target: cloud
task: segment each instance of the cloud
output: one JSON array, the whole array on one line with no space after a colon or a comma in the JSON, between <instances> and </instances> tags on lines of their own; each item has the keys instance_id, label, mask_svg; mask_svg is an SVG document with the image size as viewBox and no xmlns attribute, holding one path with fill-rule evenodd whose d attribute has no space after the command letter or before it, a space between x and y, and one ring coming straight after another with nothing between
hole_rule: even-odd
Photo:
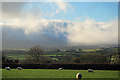
<instances>
[{"instance_id":1,"label":"cloud","mask_svg":"<svg viewBox=\"0 0 120 80\"><path fill-rule=\"evenodd\" d=\"M94 22L96 21L92 19L88 19L84 22L79 23L81 22L76 22L71 25L72 24L68 25L68 26L66 30L68 34L67 37L69 44L76 45L85 44L89 45L104 44L117 44L118 40L118 24L117 20L113 20L109 22L104 23L102 22L98 23L100 22Z\"/></svg>"},{"instance_id":2,"label":"cloud","mask_svg":"<svg viewBox=\"0 0 120 80\"><path fill-rule=\"evenodd\" d=\"M113 20L108 22L97 22L93 19L87 18L89 19L87 19L83 22L64 21L60 20L46 20L44 19L40 20L36 17L29 15L24 21L18 20L14 20L13 23L8 23L3 25L5 25L15 29L22 29L26 35L30 36L30 35L34 34L34 36L37 35L43 35L52 37L57 39L58 38L60 39L61 34L63 36L64 36L67 41L67 44L70 45L82 45L86 44L90 45L105 44L117 44L118 36L118 27L117 22L118 24L117 20Z\"/></svg>"},{"instance_id":3,"label":"cloud","mask_svg":"<svg viewBox=\"0 0 120 80\"><path fill-rule=\"evenodd\" d=\"M4 19L8 19L22 16L23 15L22 8L26 3L27 2L3 2L2 5L2 18Z\"/></svg>"},{"instance_id":4,"label":"cloud","mask_svg":"<svg viewBox=\"0 0 120 80\"><path fill-rule=\"evenodd\" d=\"M65 14L67 12L68 8L71 8L72 11L73 6L69 4L66 2L55 2L55 5L57 5L58 9L57 8L56 13L59 13L61 9Z\"/></svg>"},{"instance_id":5,"label":"cloud","mask_svg":"<svg viewBox=\"0 0 120 80\"><path fill-rule=\"evenodd\" d=\"M57 2L49 2L51 3L45 2L39 2L39 4L35 2L31 3L33 2L3 2L2 5L2 18L6 20L10 20L10 19L23 17L27 15L28 13L28 15L30 14L34 14L32 15L43 17L47 15L47 16L51 16L53 17L54 15L59 13L62 12L66 13L70 7L72 11L73 8L74 7L67 2L63 2L65 1L61 2L55 1ZM43 8L46 3L47 8L53 11L49 11L48 13L44 14L42 13L41 8L42 6ZM47 6L48 5L50 6ZM50 14L52 15L49 15Z\"/></svg>"},{"instance_id":6,"label":"cloud","mask_svg":"<svg viewBox=\"0 0 120 80\"><path fill-rule=\"evenodd\" d=\"M4 9L3 12L3 18L5 22L2 23L4 32L4 36L3 37L5 46L6 45L8 44L13 45L15 42L15 45L25 45L29 44L35 46L33 45L39 44L52 46L57 45L55 46L64 45L83 45L87 44L87 45L106 44L117 44L118 42L118 23L117 19L112 20L107 22L96 22L95 20L88 17L85 21L79 22L68 21L58 20L49 20L44 18L44 15L47 15L42 13L41 8L40 10L38 6L36 10L33 4L29 11L25 11L21 8L27 3L14 3L16 4L10 3L4 3L3 8ZM62 12L66 13L67 9L70 5L67 3L59 2L57 2L53 4L59 7L55 10L56 15L57 14L61 11L64 11ZM52 8L56 7L52 5L51 5ZM10 38L13 37L12 39ZM81 19L80 17L79 19ZM11 29L13 30L10 30ZM14 33L11 33L12 32ZM10 44L11 43L13 44Z\"/></svg>"},{"instance_id":7,"label":"cloud","mask_svg":"<svg viewBox=\"0 0 120 80\"><path fill-rule=\"evenodd\" d=\"M62 26L64 26L64 23L62 23L59 21L48 21L48 25L43 24L45 23L40 23L40 25L44 25L45 26L41 26L42 28L43 29L39 29L41 27L38 27L37 26L38 31L34 30L36 28L35 26L31 26L34 28L30 28L28 27L30 31L28 31L30 32L26 34L26 32L28 29L26 31L26 27L22 26L24 27L18 27L18 24L15 29L15 24L14 27L11 25L7 24L3 24L3 48L7 47L7 48L11 47L9 48L28 48L32 46L39 45L47 47L52 47L63 46L67 44L66 42L66 38L62 33ZM57 27L58 26L60 27Z\"/></svg>"}]
</instances>

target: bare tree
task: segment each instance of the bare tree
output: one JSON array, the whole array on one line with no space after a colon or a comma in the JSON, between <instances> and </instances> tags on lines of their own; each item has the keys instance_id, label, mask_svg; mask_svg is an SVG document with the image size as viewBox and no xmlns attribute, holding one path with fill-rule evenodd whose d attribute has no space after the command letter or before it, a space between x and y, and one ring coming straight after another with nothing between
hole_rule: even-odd
<instances>
[{"instance_id":1,"label":"bare tree","mask_svg":"<svg viewBox=\"0 0 120 80\"><path fill-rule=\"evenodd\" d=\"M28 53L32 58L33 62L38 63L40 63L42 59L43 54L44 56L44 51L42 47L38 46L37 46L30 48L30 50L28 52Z\"/></svg>"}]
</instances>

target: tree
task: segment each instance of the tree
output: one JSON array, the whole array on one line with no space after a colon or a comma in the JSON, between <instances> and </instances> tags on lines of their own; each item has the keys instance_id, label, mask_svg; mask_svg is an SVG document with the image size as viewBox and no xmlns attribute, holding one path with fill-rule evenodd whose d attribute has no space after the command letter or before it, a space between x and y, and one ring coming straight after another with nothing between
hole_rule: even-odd
<instances>
[{"instance_id":1,"label":"tree","mask_svg":"<svg viewBox=\"0 0 120 80\"><path fill-rule=\"evenodd\" d=\"M37 46L30 48L30 50L28 52L29 56L30 55L25 61L27 63L36 63L34 64L38 63L36 64L43 63L51 63L52 61L52 59L44 54L44 49L43 48L39 46Z\"/></svg>"},{"instance_id":2,"label":"tree","mask_svg":"<svg viewBox=\"0 0 120 80\"><path fill-rule=\"evenodd\" d=\"M80 63L80 59L79 58L75 58L74 61L76 63Z\"/></svg>"},{"instance_id":3,"label":"tree","mask_svg":"<svg viewBox=\"0 0 120 80\"><path fill-rule=\"evenodd\" d=\"M81 52L82 52L82 49L79 48L78 50Z\"/></svg>"},{"instance_id":4,"label":"tree","mask_svg":"<svg viewBox=\"0 0 120 80\"><path fill-rule=\"evenodd\" d=\"M79 59L80 63L108 63L108 60L106 55L99 54L95 53L88 53L86 54L80 55Z\"/></svg>"},{"instance_id":5,"label":"tree","mask_svg":"<svg viewBox=\"0 0 120 80\"><path fill-rule=\"evenodd\" d=\"M2 63L5 63L6 59L6 57L3 53L2 55Z\"/></svg>"},{"instance_id":6,"label":"tree","mask_svg":"<svg viewBox=\"0 0 120 80\"><path fill-rule=\"evenodd\" d=\"M41 60L44 52L43 48L39 46L37 46L30 48L30 50L28 52L28 54L33 58L31 58L33 62L38 63L40 63Z\"/></svg>"},{"instance_id":7,"label":"tree","mask_svg":"<svg viewBox=\"0 0 120 80\"><path fill-rule=\"evenodd\" d=\"M75 54L76 50L77 49L71 49L67 51L70 52L74 52Z\"/></svg>"},{"instance_id":8,"label":"tree","mask_svg":"<svg viewBox=\"0 0 120 80\"><path fill-rule=\"evenodd\" d=\"M73 63L74 56L70 53L64 53L64 54L59 60L60 63Z\"/></svg>"}]
</instances>

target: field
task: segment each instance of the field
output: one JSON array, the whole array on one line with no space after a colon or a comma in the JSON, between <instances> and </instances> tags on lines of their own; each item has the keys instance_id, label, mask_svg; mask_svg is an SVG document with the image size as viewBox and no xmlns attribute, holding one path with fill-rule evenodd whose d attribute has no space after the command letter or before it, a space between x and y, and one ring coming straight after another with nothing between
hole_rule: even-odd
<instances>
[{"instance_id":1,"label":"field","mask_svg":"<svg viewBox=\"0 0 120 80\"><path fill-rule=\"evenodd\" d=\"M59 59L63 59L65 55L66 56L74 56L70 58L72 58L71 61L72 62L76 62L76 63L80 62L80 61L79 59L82 54L82 58L84 57L88 57L87 55L91 54L93 55L90 57L100 54L98 55L103 54L105 54L100 56L104 56L108 59L104 59L105 60L107 61L105 62L113 63L117 63L117 62L119 58L118 51L117 49L119 48L109 48L101 49L103 48L98 48L96 49L81 49L83 50L79 49L81 50L77 49L63 50L58 49L60 50L56 51L58 50L47 51L43 54L46 54L43 56L47 56L51 58L50 59L56 62L57 60L57 62L64 61ZM26 50L20 50L22 51L18 50L5 50L4 52L4 56L8 59L18 59L19 63L23 63L27 61L25 60L31 57L29 54L28 55ZM90 63L94 63L96 61L92 60L93 62L90 61ZM98 63L103 60L103 59L102 60L97 60L99 61L95 63ZM85 62L81 60L81 62L81 63L85 63ZM75 58L77 58L78 60L78 61L75 60ZM97 59L101 59L102 58L95 58ZM70 62L69 60L66 60L67 63L67 61ZM111 58L111 62L109 62L110 60ZM95 53L97 54L92 54L94 53ZM87 59L86 62L87 64ZM51 62L53 61L48 61ZM75 57L74 59L73 58L74 57ZM77 57L79 57L78 59ZM103 61L102 63L104 63ZM110 53L111 52L113 53Z\"/></svg>"},{"instance_id":2,"label":"field","mask_svg":"<svg viewBox=\"0 0 120 80\"><path fill-rule=\"evenodd\" d=\"M90 78L99 78L97 79L102 78L110 78L108 79L118 78L118 71L106 70L95 70L95 73L88 73L88 71L86 70L63 70L49 69L25 69L20 71L15 69L9 70L4 70L3 68L2 73L2 77L5 78L67 78L65 79L70 78L68 79L72 78L70 79L75 79L75 75L79 72L81 73L83 77L81 78L87 78L85 79Z\"/></svg>"},{"instance_id":3,"label":"field","mask_svg":"<svg viewBox=\"0 0 120 80\"><path fill-rule=\"evenodd\" d=\"M23 61L28 57L30 56L26 54L5 54L5 56L9 59L19 59L20 63L21 62ZM63 55L45 55L51 57L61 56ZM53 60L57 60L57 58L52 58Z\"/></svg>"},{"instance_id":4,"label":"field","mask_svg":"<svg viewBox=\"0 0 120 80\"><path fill-rule=\"evenodd\" d=\"M28 57L30 56L27 54L20 54L12 53L8 53L4 55L9 59L19 59L19 62L22 62ZM48 56L52 58L54 60L59 60L55 57L59 56L60 58L62 56L62 52L57 52L53 53L47 54L45 55ZM85 49L83 51L91 53L90 52L92 51L96 51L101 50L103 49ZM83 54L85 53L72 53L78 55Z\"/></svg>"},{"instance_id":5,"label":"field","mask_svg":"<svg viewBox=\"0 0 120 80\"><path fill-rule=\"evenodd\" d=\"M49 69L25 69L20 71L15 69L10 70L10 71L3 69L2 71L2 75L3 79L1 80L78 80L76 79L76 75L79 71L82 75L82 80L118 80L118 74L120 77L120 73L119 75L117 70L115 71L116 70L95 70L95 73L88 73L88 71L87 70L65 70ZM19 59L19 62L22 62L20 63L24 62L25 59L31 55L29 55L24 53L22 54L10 53L6 53L5 55L7 59ZM50 59L56 60L56 61L60 59L58 58L62 56L63 54L63 56L65 55L61 52L54 52L52 53L47 54L44 56L48 56L52 58ZM96 53L97 50L101 50L99 49L91 49L87 50L82 50L85 52L72 52L70 53L75 55L72 55L76 57L76 54L79 58L78 54L79 55L88 53L93 54L91 53ZM116 55L112 55L111 57L111 60L117 59L119 56L115 54ZM70 52L65 52L66 54ZM103 69L105 68L103 67L102 67ZM115 52L114 50L113 52ZM74 68L76 69L76 67ZM112 69L112 67L110 68ZM85 59L86 61L86 58Z\"/></svg>"}]
</instances>

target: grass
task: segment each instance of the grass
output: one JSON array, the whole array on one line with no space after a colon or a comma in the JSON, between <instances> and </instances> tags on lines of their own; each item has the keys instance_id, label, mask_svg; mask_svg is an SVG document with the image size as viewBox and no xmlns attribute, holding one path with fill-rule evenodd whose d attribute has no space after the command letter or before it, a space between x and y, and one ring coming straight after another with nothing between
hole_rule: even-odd
<instances>
[{"instance_id":1,"label":"grass","mask_svg":"<svg viewBox=\"0 0 120 80\"><path fill-rule=\"evenodd\" d=\"M24 58L30 56L26 54L6 54L4 55L8 58ZM61 55L45 55L48 56L54 56L52 57L56 56L54 57L59 56L63 56Z\"/></svg>"},{"instance_id":2,"label":"grass","mask_svg":"<svg viewBox=\"0 0 120 80\"><path fill-rule=\"evenodd\" d=\"M8 58L25 58L29 56L30 55L24 54L6 54L4 55Z\"/></svg>"},{"instance_id":3,"label":"grass","mask_svg":"<svg viewBox=\"0 0 120 80\"><path fill-rule=\"evenodd\" d=\"M85 49L82 51L89 52L94 51L103 50L101 49Z\"/></svg>"},{"instance_id":4,"label":"grass","mask_svg":"<svg viewBox=\"0 0 120 80\"><path fill-rule=\"evenodd\" d=\"M55 70L51 69L25 69L20 71L15 69L9 70L11 71L3 69L2 72L2 77L5 78L75 78L75 75L79 72L82 74L83 78L118 78L118 71L106 70L95 70L95 73L88 73L88 71L86 70L57 70L53 69Z\"/></svg>"},{"instance_id":5,"label":"grass","mask_svg":"<svg viewBox=\"0 0 120 80\"><path fill-rule=\"evenodd\" d=\"M19 59L20 63L21 62L27 58L28 57L30 56L26 54L5 54L5 56L9 59ZM63 55L45 55L51 57L61 56ZM56 58L51 58L54 60L59 60Z\"/></svg>"},{"instance_id":6,"label":"grass","mask_svg":"<svg viewBox=\"0 0 120 80\"><path fill-rule=\"evenodd\" d=\"M59 56L63 56L61 55L46 55L49 56L54 56L52 57L56 56L54 57Z\"/></svg>"}]
</instances>

